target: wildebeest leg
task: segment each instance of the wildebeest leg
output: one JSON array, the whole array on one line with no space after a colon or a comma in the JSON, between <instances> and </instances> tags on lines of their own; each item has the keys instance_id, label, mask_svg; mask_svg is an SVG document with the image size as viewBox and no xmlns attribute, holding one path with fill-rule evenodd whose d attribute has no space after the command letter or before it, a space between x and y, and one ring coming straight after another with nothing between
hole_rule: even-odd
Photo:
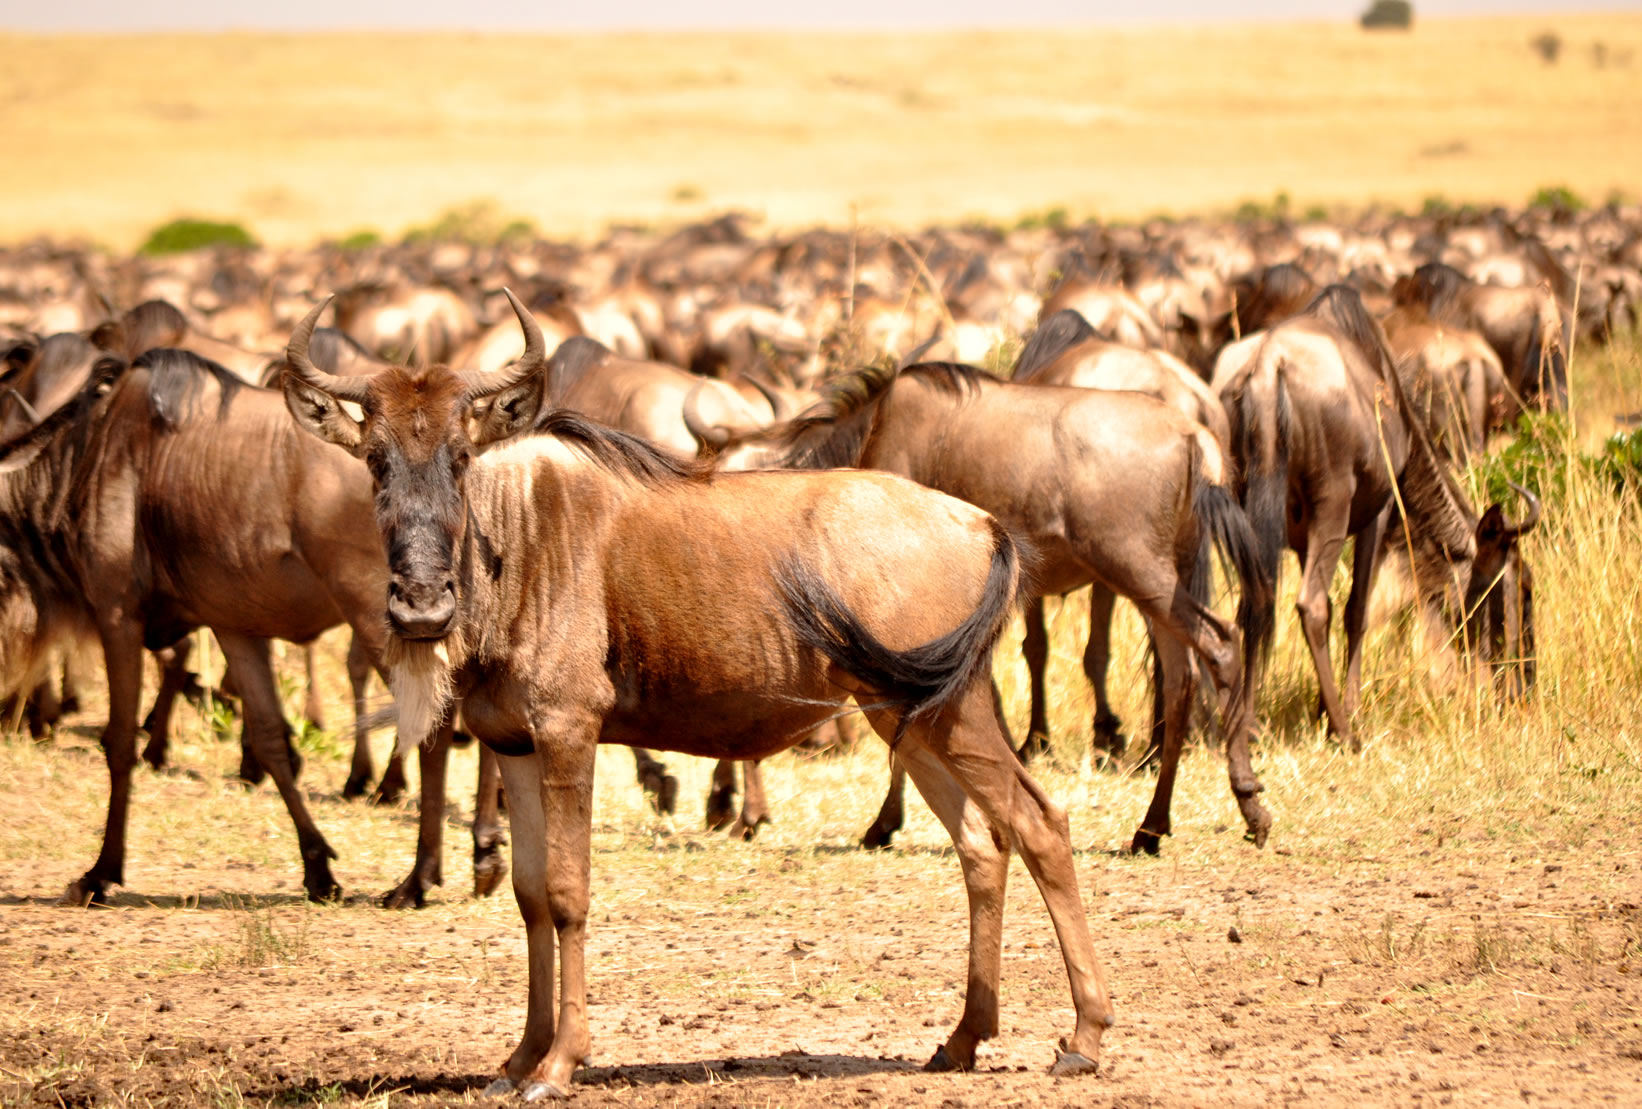
<instances>
[{"instance_id":1,"label":"wildebeest leg","mask_svg":"<svg viewBox=\"0 0 1642 1109\"><path fill-rule=\"evenodd\" d=\"M1078 1020L1052 1073L1073 1074L1096 1070L1101 1035L1115 1020L1104 976L1094 949L1077 886L1067 817L1015 759L996 728L984 683L976 683L955 706L930 723L913 727L904 741L908 766L923 796L948 828L963 865L971 907L970 976L963 1017L951 1037L931 1061L930 1068L974 1066L974 1043L996 1029L1001 925L1008 847L1018 850L1037 885L1058 935ZM893 725L881 716L873 722L882 736Z\"/></svg>"},{"instance_id":2,"label":"wildebeest leg","mask_svg":"<svg viewBox=\"0 0 1642 1109\"><path fill-rule=\"evenodd\" d=\"M54 683L54 675L49 674L38 682L24 703L25 715L30 736L35 739L43 739L51 732L63 715L62 700Z\"/></svg>"},{"instance_id":3,"label":"wildebeest leg","mask_svg":"<svg viewBox=\"0 0 1642 1109\"><path fill-rule=\"evenodd\" d=\"M1153 649L1160 673L1163 706L1164 736L1159 760L1158 779L1149 808L1131 843L1131 852L1156 855L1159 851L1161 837L1171 834L1170 808L1179 759L1187 729L1190 706L1190 659L1186 647L1171 634L1153 634Z\"/></svg>"},{"instance_id":4,"label":"wildebeest leg","mask_svg":"<svg viewBox=\"0 0 1642 1109\"><path fill-rule=\"evenodd\" d=\"M1318 503L1309 526L1297 604L1301 626L1311 652L1319 681L1320 698L1332 732L1354 750L1359 749L1344 708L1330 658L1328 640L1332 613L1328 590L1343 548L1349 523L1350 494L1347 490L1338 501Z\"/></svg>"},{"instance_id":5,"label":"wildebeest leg","mask_svg":"<svg viewBox=\"0 0 1642 1109\"><path fill-rule=\"evenodd\" d=\"M1023 654L1028 668L1031 700L1029 735L1017 753L1024 763L1049 750L1049 730L1047 719L1046 670L1049 652L1049 644L1045 620L1044 598L1037 596L1028 601L1023 612L1025 631L1023 641Z\"/></svg>"},{"instance_id":6,"label":"wildebeest leg","mask_svg":"<svg viewBox=\"0 0 1642 1109\"><path fill-rule=\"evenodd\" d=\"M555 742L537 745L540 803L544 813L546 856L546 902L558 943L559 976L559 1010L551 1048L532 1076L542 1086L523 1090L527 1101L542 1096L561 1098L568 1096L574 1071L587 1057L591 1042L586 1007L585 943L590 880L590 838L596 723L555 722L552 727L537 725L537 735L552 735Z\"/></svg>"},{"instance_id":7,"label":"wildebeest leg","mask_svg":"<svg viewBox=\"0 0 1642 1109\"><path fill-rule=\"evenodd\" d=\"M446 780L455 714L451 712L436 730L431 743L421 744L417 750L420 779L418 832L415 861L409 875L381 899L385 909L424 908L426 892L435 886L442 885L442 840L445 822Z\"/></svg>"},{"instance_id":8,"label":"wildebeest leg","mask_svg":"<svg viewBox=\"0 0 1642 1109\"><path fill-rule=\"evenodd\" d=\"M737 787L735 764L732 760L720 759L715 762L705 812L705 824L710 831L717 831L727 827L734 818ZM640 779L642 783L648 770L642 763L639 769ZM648 758L648 752L641 752L635 747L635 757L642 753ZM651 790L646 786L646 794Z\"/></svg>"},{"instance_id":9,"label":"wildebeest leg","mask_svg":"<svg viewBox=\"0 0 1642 1109\"><path fill-rule=\"evenodd\" d=\"M749 842L755 837L760 826L771 822L761 774L761 766L759 760L748 760L741 763L744 780L743 802L741 811L729 833L732 838L738 837Z\"/></svg>"},{"instance_id":10,"label":"wildebeest leg","mask_svg":"<svg viewBox=\"0 0 1642 1109\"><path fill-rule=\"evenodd\" d=\"M219 632L216 637L234 673L244 715L245 741L275 783L295 825L304 865L304 886L310 898L317 901L338 899L342 893L331 872L329 861L337 856L314 823L296 783L289 734L273 675L269 642L263 639Z\"/></svg>"},{"instance_id":11,"label":"wildebeest leg","mask_svg":"<svg viewBox=\"0 0 1642 1109\"><path fill-rule=\"evenodd\" d=\"M1112 711L1107 689L1107 676L1110 659L1110 634L1116 596L1111 590L1097 582L1092 585L1090 616L1090 632L1083 660L1084 671L1093 689L1096 707L1093 723L1093 752L1104 751L1115 757L1124 753L1127 738L1121 733L1121 721Z\"/></svg>"},{"instance_id":12,"label":"wildebeest leg","mask_svg":"<svg viewBox=\"0 0 1642 1109\"><path fill-rule=\"evenodd\" d=\"M634 747L633 751L638 779L642 788L654 810L660 815L670 815L675 812L678 784L676 777L667 774L665 766L648 751ZM723 820L716 824L712 823L711 814L714 810L709 800L709 826L715 829L727 823L733 810L733 804L727 802ZM733 767L731 773L731 797L733 798ZM715 770L715 787L719 779Z\"/></svg>"},{"instance_id":13,"label":"wildebeest leg","mask_svg":"<svg viewBox=\"0 0 1642 1109\"><path fill-rule=\"evenodd\" d=\"M875 820L863 835L861 842L863 847L870 850L882 849L889 846L895 833L904 826L904 794L906 771L899 758L892 753L890 781L885 799Z\"/></svg>"},{"instance_id":14,"label":"wildebeest leg","mask_svg":"<svg viewBox=\"0 0 1642 1109\"><path fill-rule=\"evenodd\" d=\"M487 1096L500 1096L525 1079L535 1070L553 1043L555 1027L555 935L547 897L548 854L540 768L534 755L519 757L498 756L499 769L506 795L513 837L513 888L526 931L528 971L527 1015L522 1040L503 1066L505 1077L486 1091Z\"/></svg>"},{"instance_id":15,"label":"wildebeest leg","mask_svg":"<svg viewBox=\"0 0 1642 1109\"><path fill-rule=\"evenodd\" d=\"M489 747L481 744L479 753L478 786L473 827L474 855L474 897L485 897L493 893L508 872L507 858L501 849L509 840L499 820L501 780L498 757Z\"/></svg>"},{"instance_id":16,"label":"wildebeest leg","mask_svg":"<svg viewBox=\"0 0 1642 1109\"><path fill-rule=\"evenodd\" d=\"M1393 507L1389 505L1355 537L1352 585L1344 608L1347 660L1344 711L1348 721L1354 716L1360 699L1362 655L1369 602L1382 557L1382 541ZM1353 733L1351 741L1353 751L1360 751L1360 739Z\"/></svg>"},{"instance_id":17,"label":"wildebeest leg","mask_svg":"<svg viewBox=\"0 0 1642 1109\"><path fill-rule=\"evenodd\" d=\"M135 762L135 732L141 692L143 655L140 626L122 624L100 628L109 688L109 718L101 739L110 778L110 797L103 844L91 869L67 887L60 903L84 906L94 901L106 901L110 887L123 884L123 859L130 798L131 773Z\"/></svg>"},{"instance_id":18,"label":"wildebeest leg","mask_svg":"<svg viewBox=\"0 0 1642 1109\"><path fill-rule=\"evenodd\" d=\"M191 676L186 667L193 647L192 636L186 636L170 647L152 652L160 670L160 683L153 705L142 726L150 736L141 756L153 769L157 770L165 765L168 748L170 720L178 696L182 694Z\"/></svg>"},{"instance_id":19,"label":"wildebeest leg","mask_svg":"<svg viewBox=\"0 0 1642 1109\"><path fill-rule=\"evenodd\" d=\"M370 788L375 773L369 743L369 731L364 722L367 712L366 699L369 681L373 668L370 650L362 638L356 634L351 637L346 663L352 698L354 718L354 742L349 775L343 787L343 796L350 799L364 796Z\"/></svg>"},{"instance_id":20,"label":"wildebeest leg","mask_svg":"<svg viewBox=\"0 0 1642 1109\"><path fill-rule=\"evenodd\" d=\"M307 722L314 728L321 731L325 730L323 705L320 695L317 674L317 645L314 640L302 645L306 688L303 715Z\"/></svg>"}]
</instances>

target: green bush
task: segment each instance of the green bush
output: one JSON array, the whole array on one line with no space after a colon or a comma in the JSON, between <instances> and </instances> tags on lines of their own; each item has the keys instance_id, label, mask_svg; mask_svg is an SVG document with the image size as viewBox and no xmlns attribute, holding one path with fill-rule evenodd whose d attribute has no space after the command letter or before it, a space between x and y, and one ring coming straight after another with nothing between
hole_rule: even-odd
<instances>
[{"instance_id":1,"label":"green bush","mask_svg":"<svg viewBox=\"0 0 1642 1109\"><path fill-rule=\"evenodd\" d=\"M1540 187L1529 199L1529 207L1556 211L1575 212L1585 209L1588 204L1566 184Z\"/></svg>"},{"instance_id":2,"label":"green bush","mask_svg":"<svg viewBox=\"0 0 1642 1109\"><path fill-rule=\"evenodd\" d=\"M1642 490L1642 428L1613 434L1604 444L1600 454L1586 454L1575 450L1571 423L1564 413L1528 412L1519 417L1516 437L1499 451L1476 461L1473 474L1487 501L1509 502L1514 495L1511 482L1529 489L1549 504L1564 500L1573 471L1587 472L1612 486L1617 494Z\"/></svg>"},{"instance_id":3,"label":"green bush","mask_svg":"<svg viewBox=\"0 0 1642 1109\"><path fill-rule=\"evenodd\" d=\"M239 223L204 220L193 218L179 218L154 229L138 251L145 255L162 255L218 246L241 247L253 247L257 245L255 240Z\"/></svg>"},{"instance_id":4,"label":"green bush","mask_svg":"<svg viewBox=\"0 0 1642 1109\"><path fill-rule=\"evenodd\" d=\"M381 245L383 241L382 236L374 230L363 229L351 233L338 241L337 246L344 251L358 251Z\"/></svg>"}]
</instances>

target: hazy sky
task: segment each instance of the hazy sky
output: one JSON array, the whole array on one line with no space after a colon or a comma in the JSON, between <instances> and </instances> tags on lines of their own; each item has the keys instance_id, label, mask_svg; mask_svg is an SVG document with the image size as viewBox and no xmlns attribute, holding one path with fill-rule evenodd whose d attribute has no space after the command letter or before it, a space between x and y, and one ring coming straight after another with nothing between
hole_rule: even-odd
<instances>
[{"instance_id":1,"label":"hazy sky","mask_svg":"<svg viewBox=\"0 0 1642 1109\"><path fill-rule=\"evenodd\" d=\"M826 0L799 5L778 0L578 0L479 0L461 6L446 0L203 0L0 0L0 28L83 30L394 28L411 29L552 30L797 27L835 28L974 27L1272 19L1350 19L1366 7L1369 0L1149 0L1141 2L1054 0ZM1416 16L1486 13L1621 10L1642 8L1642 0L1414 0Z\"/></svg>"}]
</instances>

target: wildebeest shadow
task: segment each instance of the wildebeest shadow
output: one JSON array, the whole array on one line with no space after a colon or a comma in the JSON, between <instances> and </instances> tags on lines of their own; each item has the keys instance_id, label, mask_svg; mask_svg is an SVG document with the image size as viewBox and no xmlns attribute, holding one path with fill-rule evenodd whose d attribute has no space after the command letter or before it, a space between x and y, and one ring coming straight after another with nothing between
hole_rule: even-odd
<instances>
[{"instance_id":1,"label":"wildebeest shadow","mask_svg":"<svg viewBox=\"0 0 1642 1109\"><path fill-rule=\"evenodd\" d=\"M922 1064L908 1060L789 1051L775 1056L717 1056L685 1062L582 1067L575 1076L575 1085L612 1088L710 1084L730 1078L742 1082L750 1079L839 1078L918 1072ZM429 1077L383 1075L326 1082L319 1078L243 1091L246 1100L290 1105L339 1093L362 1099L388 1093L460 1095L481 1092L498 1076L494 1073L479 1075L441 1074Z\"/></svg>"},{"instance_id":2,"label":"wildebeest shadow","mask_svg":"<svg viewBox=\"0 0 1642 1109\"><path fill-rule=\"evenodd\" d=\"M221 911L240 911L292 906L309 902L303 892L257 892L215 891L205 894L182 894L152 895L122 891L116 893L105 903L90 905L87 910L140 908ZM53 894L35 896L12 894L0 895L0 906L20 906L61 907L68 911L74 911L74 906L59 906L59 895ZM380 897L376 894L364 890L345 895L342 905L371 905L379 903Z\"/></svg>"}]
</instances>

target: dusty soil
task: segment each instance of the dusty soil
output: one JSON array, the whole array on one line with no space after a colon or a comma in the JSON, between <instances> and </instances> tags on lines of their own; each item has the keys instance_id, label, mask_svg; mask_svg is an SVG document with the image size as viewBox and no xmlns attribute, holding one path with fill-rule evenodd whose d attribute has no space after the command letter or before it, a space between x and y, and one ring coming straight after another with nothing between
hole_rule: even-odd
<instances>
[{"instance_id":1,"label":"dusty soil","mask_svg":"<svg viewBox=\"0 0 1642 1109\"><path fill-rule=\"evenodd\" d=\"M850 844L881 775L881 753L866 751L839 760L774 762L771 790L793 816L750 844L653 828L637 807L605 798L634 792L625 753L604 752L589 945L595 1054L574 1091L580 1105L917 1105L1616 1104L1642 1104L1642 847L1629 831L1593 832L1576 844L1522 828L1475 831L1432 816L1369 848L1339 831L1282 824L1270 850L1256 853L1224 825L1226 804L1184 813L1160 860L1115 854L1107 832L1135 818L1146 784L1085 772L1048 777L1071 803L1081 886L1119 1008L1097 1078L1055 1081L1044 1073L1072 1020L1066 981L1046 915L1023 868L1015 866L1006 931L1002 1028L975 1075L924 1075L919 1068L961 1010L965 922L957 862L921 808L897 849L868 855ZM100 760L83 737L50 749L12 740L2 747L5 850L0 853L0 1102L48 1105L137 1104L477 1103L523 1023L524 942L509 892L480 904L464 896L461 850L447 850L448 888L423 912L385 913L370 900L409 855L410 812L374 812L338 800L332 770L316 766L309 784L317 817L343 852L338 874L354 887L346 904L317 908L297 901L297 868L275 796L222 781L230 744L205 769L141 777L127 889L110 909L64 910L51 901L94 851ZM861 801L812 815L799 801L854 780ZM1190 758L1183 796L1210 792L1215 759ZM61 786L72 822L50 815L39 793ZM689 769L685 794L698 798L702 771Z\"/></svg>"}]
</instances>

